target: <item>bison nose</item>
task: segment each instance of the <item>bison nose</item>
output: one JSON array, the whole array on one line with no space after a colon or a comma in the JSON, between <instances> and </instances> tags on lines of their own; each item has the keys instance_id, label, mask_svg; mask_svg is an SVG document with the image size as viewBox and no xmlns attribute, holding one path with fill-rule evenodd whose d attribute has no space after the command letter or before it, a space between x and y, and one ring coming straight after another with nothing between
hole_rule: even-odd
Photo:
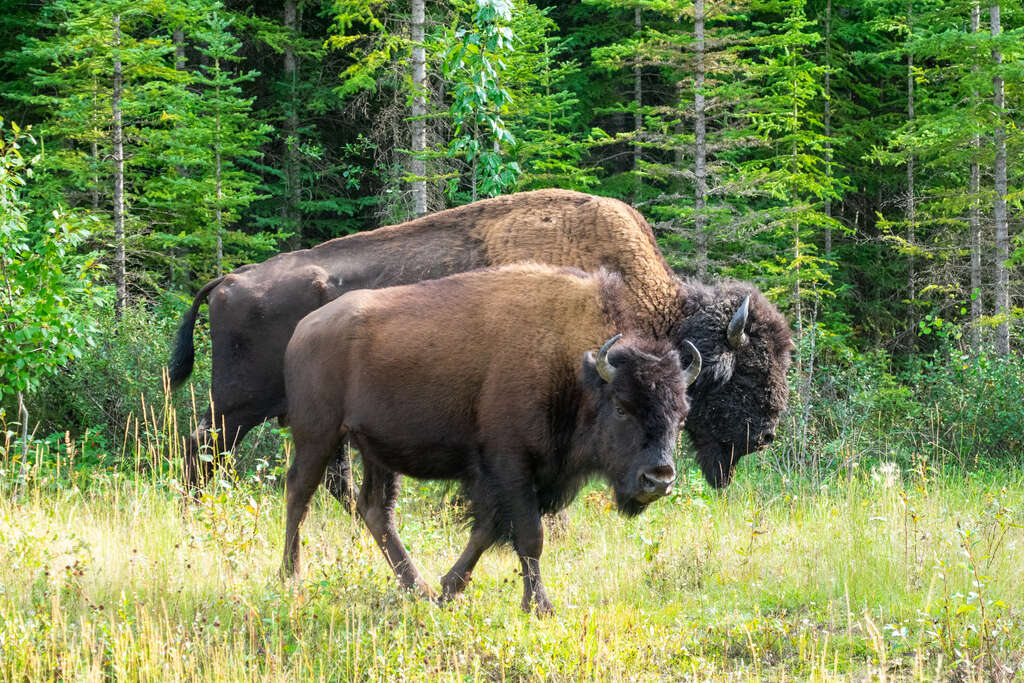
<instances>
[{"instance_id":1,"label":"bison nose","mask_svg":"<svg viewBox=\"0 0 1024 683\"><path fill-rule=\"evenodd\" d=\"M640 479L641 489L644 493L659 496L665 495L669 492L676 477L674 468L670 465L664 465L656 467L650 468L642 472Z\"/></svg>"},{"instance_id":2,"label":"bison nose","mask_svg":"<svg viewBox=\"0 0 1024 683\"><path fill-rule=\"evenodd\" d=\"M763 445L767 445L772 443L775 438L775 434L772 432L767 432L763 434L761 440Z\"/></svg>"}]
</instances>

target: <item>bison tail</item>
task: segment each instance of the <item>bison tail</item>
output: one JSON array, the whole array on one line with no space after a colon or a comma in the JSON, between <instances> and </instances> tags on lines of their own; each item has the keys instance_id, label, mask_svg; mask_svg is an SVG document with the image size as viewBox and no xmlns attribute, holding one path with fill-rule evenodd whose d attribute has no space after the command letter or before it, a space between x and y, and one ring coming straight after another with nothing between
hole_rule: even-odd
<instances>
[{"instance_id":1,"label":"bison tail","mask_svg":"<svg viewBox=\"0 0 1024 683\"><path fill-rule=\"evenodd\" d=\"M193 331L199 308L211 291L223 281L224 277L219 277L206 284L197 294L190 309L186 312L176 334L175 345L167 368L172 391L180 386L190 375L193 369L194 361L194 354Z\"/></svg>"}]
</instances>

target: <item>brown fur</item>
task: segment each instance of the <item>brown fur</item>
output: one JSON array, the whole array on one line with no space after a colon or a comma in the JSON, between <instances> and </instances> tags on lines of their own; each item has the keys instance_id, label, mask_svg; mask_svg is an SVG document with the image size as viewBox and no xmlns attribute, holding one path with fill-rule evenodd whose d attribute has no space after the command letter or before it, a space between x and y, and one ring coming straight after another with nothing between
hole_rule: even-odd
<instances>
[{"instance_id":1,"label":"brown fur","mask_svg":"<svg viewBox=\"0 0 1024 683\"><path fill-rule=\"evenodd\" d=\"M214 406L206 411L186 450L186 472L193 483L200 479L198 451L209 446L209 426L217 424L223 437L216 450L233 447L252 427L266 419L286 416L283 370L283 352L298 321L309 312L349 290L407 284L482 267L532 261L595 271L601 267L623 274L624 296L611 300L618 318L631 317L628 326L646 335L671 340L679 350L684 339L692 338L705 358L706 373L717 381L700 383L690 395L705 407L687 423L701 460L713 461L704 471L731 469L739 455L755 450L768 441L781 409L774 386L785 383L785 366L770 360L789 352L788 330L780 314L764 299L752 311L751 327L787 329L784 335L750 335L752 342L741 354L726 345L724 326L741 301L729 287L683 285L671 272L659 251L649 225L637 211L617 200L561 190L540 190L484 200L404 223L325 242L315 248L282 254L262 263L242 267L201 292L182 322L169 371L174 386L185 381L192 369L192 330L201 300L210 291L210 332L213 348L211 392ZM751 401L750 394L771 390L774 399L761 404L766 414L730 413L729 406ZM345 486L331 488L335 494L345 498ZM708 479L721 486L728 478Z\"/></svg>"},{"instance_id":2,"label":"brown fur","mask_svg":"<svg viewBox=\"0 0 1024 683\"><path fill-rule=\"evenodd\" d=\"M635 515L667 490L675 476L672 461L676 434L689 409L679 357L669 343L628 334L608 355L617 372L609 385L598 376L592 351L622 328L608 300L628 296L619 276L534 265L519 265L477 271L409 286L351 292L305 317L297 327L286 352L285 372L295 456L288 473L285 571L293 571L298 561L298 529L312 495L343 438L351 438L364 457L364 481L357 508L403 585L430 593L397 536L393 517L398 475L461 481L475 519L469 547L442 582L446 598L461 592L479 555L493 542L508 538L519 553L524 575L523 609L551 610L538 570L542 541L541 513L556 511L568 503L588 476L603 475L612 482L620 510Z\"/></svg>"}]
</instances>

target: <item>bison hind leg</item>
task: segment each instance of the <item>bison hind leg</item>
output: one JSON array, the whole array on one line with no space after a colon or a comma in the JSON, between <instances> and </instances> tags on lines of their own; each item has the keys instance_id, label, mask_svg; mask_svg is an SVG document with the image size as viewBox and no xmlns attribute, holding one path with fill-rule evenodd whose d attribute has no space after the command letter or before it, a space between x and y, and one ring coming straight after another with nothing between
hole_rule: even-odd
<instances>
[{"instance_id":1,"label":"bison hind leg","mask_svg":"<svg viewBox=\"0 0 1024 683\"><path fill-rule=\"evenodd\" d=\"M363 456L363 482L359 494L357 508L367 527L404 589L416 590L426 597L433 598L434 592L423 579L408 553L398 534L395 521L395 504L399 487L399 475L374 461L364 443L356 441Z\"/></svg>"},{"instance_id":2,"label":"bison hind leg","mask_svg":"<svg viewBox=\"0 0 1024 683\"><path fill-rule=\"evenodd\" d=\"M318 438L308 438L301 430L293 433L295 452L286 477L286 523L285 546L281 572L283 576L291 576L299 571L300 540L299 528L307 514L312 496L323 479L328 463L334 454L341 439L340 435L332 437L322 435Z\"/></svg>"}]
</instances>

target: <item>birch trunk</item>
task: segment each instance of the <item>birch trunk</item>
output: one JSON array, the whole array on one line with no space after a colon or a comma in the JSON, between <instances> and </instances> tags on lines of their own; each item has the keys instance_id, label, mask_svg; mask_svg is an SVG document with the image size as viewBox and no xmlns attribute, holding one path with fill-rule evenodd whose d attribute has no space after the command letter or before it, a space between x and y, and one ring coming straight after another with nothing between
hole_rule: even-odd
<instances>
[{"instance_id":1,"label":"birch trunk","mask_svg":"<svg viewBox=\"0 0 1024 683\"><path fill-rule=\"evenodd\" d=\"M424 40L425 36L425 0L412 0L412 25L411 29L412 47L412 86L414 94L412 104L411 141L412 157L410 163L410 172L413 177L411 184L414 212L417 217L427 214L426 162L422 155L426 148L426 122L423 118L426 114L426 77Z\"/></svg>"},{"instance_id":2,"label":"birch trunk","mask_svg":"<svg viewBox=\"0 0 1024 683\"><path fill-rule=\"evenodd\" d=\"M115 314L120 319L127 302L126 285L124 177L123 129L121 103L123 84L122 64L119 49L121 43L120 14L115 14L113 20L113 44L114 48L113 67L113 85L111 95L112 121L112 137L114 172L114 190L113 205L115 256L115 287L116 291Z\"/></svg>"},{"instance_id":3,"label":"birch trunk","mask_svg":"<svg viewBox=\"0 0 1024 683\"><path fill-rule=\"evenodd\" d=\"M999 71L1002 60L1002 53L997 49L992 49L992 59L997 71L993 77L994 104L998 117L995 127L993 139L995 150L994 174L995 178L995 198L993 214L996 251L995 258L995 311L1002 319L996 330L996 353L1000 355L1009 355L1009 326L1010 304L1007 262L1009 258L1009 244L1006 201L1007 187L1006 133L1003 118L1005 114L1004 83ZM1000 15L1000 4L994 3L990 8L991 26L991 37L996 38L1001 34Z\"/></svg>"}]
</instances>

